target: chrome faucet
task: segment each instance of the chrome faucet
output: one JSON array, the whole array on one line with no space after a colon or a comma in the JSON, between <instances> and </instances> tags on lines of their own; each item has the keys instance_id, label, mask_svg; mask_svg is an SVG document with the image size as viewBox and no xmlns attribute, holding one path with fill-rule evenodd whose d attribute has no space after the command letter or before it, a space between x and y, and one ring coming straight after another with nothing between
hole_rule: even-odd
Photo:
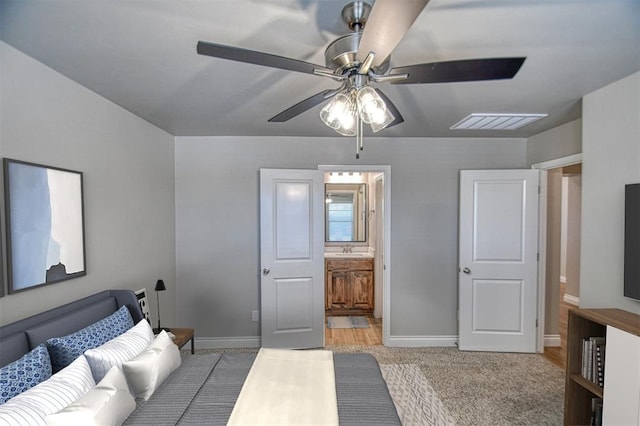
<instances>
[{"instance_id":1,"label":"chrome faucet","mask_svg":"<svg viewBox=\"0 0 640 426\"><path fill-rule=\"evenodd\" d=\"M347 244L343 247L343 248L342 252L345 253L352 253L352 246L351 246Z\"/></svg>"}]
</instances>

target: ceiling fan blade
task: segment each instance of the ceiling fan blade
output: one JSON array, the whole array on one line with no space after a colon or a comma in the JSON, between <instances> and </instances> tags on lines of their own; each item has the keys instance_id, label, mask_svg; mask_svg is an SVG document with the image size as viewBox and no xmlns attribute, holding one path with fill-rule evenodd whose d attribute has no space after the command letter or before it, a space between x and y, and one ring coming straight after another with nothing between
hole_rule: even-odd
<instances>
[{"instance_id":1,"label":"ceiling fan blade","mask_svg":"<svg viewBox=\"0 0 640 426\"><path fill-rule=\"evenodd\" d=\"M200 41L197 44L197 53L203 55L259 65L304 73L313 74L315 69L331 72L334 71L322 66L298 60L262 52L206 42Z\"/></svg>"},{"instance_id":2,"label":"ceiling fan blade","mask_svg":"<svg viewBox=\"0 0 640 426\"><path fill-rule=\"evenodd\" d=\"M526 58L524 57L516 57L512 58L496 58L461 60L420 64L397 67L390 70L389 75L400 74L408 74L408 78L403 80L393 81L392 84L405 84L438 83L473 81L505 79L509 79L514 77L521 67Z\"/></svg>"},{"instance_id":3,"label":"ceiling fan blade","mask_svg":"<svg viewBox=\"0 0 640 426\"><path fill-rule=\"evenodd\" d=\"M376 0L368 17L357 52L357 58L361 63L371 51L375 54L373 62L374 67L379 66L390 54L406 33L427 4L429 0L405 0L401 1L393 0Z\"/></svg>"},{"instance_id":4,"label":"ceiling fan blade","mask_svg":"<svg viewBox=\"0 0 640 426\"><path fill-rule=\"evenodd\" d=\"M268 122L285 122L329 99L336 95L340 91L334 90L325 90L314 95L294 105L269 119Z\"/></svg>"},{"instance_id":5,"label":"ceiling fan blade","mask_svg":"<svg viewBox=\"0 0 640 426\"><path fill-rule=\"evenodd\" d=\"M393 103L381 90L376 88L374 89L383 100L392 114L396 118L389 125L384 128L387 129L396 125L400 124L404 122L403 118L399 111Z\"/></svg>"}]
</instances>

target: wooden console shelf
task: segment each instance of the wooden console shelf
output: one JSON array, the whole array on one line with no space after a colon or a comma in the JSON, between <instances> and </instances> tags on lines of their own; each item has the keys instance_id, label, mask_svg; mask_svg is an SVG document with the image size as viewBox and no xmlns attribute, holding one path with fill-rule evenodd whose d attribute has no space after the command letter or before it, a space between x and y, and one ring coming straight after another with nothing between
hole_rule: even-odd
<instances>
[{"instance_id":1,"label":"wooden console shelf","mask_svg":"<svg viewBox=\"0 0 640 426\"><path fill-rule=\"evenodd\" d=\"M564 425L589 425L591 418L591 409L592 399L596 397L605 399L603 388L582 376L582 341L591 337L606 337L607 326L611 326L636 336L640 336L640 316L635 314L618 309L573 309L569 311L567 342L567 356L564 413Z\"/></svg>"}]
</instances>

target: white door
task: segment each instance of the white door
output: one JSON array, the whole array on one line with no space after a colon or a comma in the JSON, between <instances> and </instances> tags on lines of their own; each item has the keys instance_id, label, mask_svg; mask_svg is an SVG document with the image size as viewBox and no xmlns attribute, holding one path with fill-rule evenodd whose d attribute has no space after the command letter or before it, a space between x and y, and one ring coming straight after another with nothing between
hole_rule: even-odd
<instances>
[{"instance_id":1,"label":"white door","mask_svg":"<svg viewBox=\"0 0 640 426\"><path fill-rule=\"evenodd\" d=\"M513 352L535 352L537 339L537 281L538 225L538 188L539 172L535 170L484 170L480 171L462 171L460 183L459 252L459 348L463 350Z\"/></svg>"},{"instance_id":2,"label":"white door","mask_svg":"<svg viewBox=\"0 0 640 426\"><path fill-rule=\"evenodd\" d=\"M273 348L311 348L324 346L324 215L323 174L316 170L290 170L260 169L260 187L261 291L261 316L262 346Z\"/></svg>"}]
</instances>

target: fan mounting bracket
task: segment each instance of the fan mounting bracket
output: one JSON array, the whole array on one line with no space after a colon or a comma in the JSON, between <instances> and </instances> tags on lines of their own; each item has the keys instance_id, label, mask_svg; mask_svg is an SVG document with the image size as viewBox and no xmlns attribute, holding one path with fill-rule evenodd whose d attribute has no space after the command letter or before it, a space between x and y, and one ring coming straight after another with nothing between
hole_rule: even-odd
<instances>
[{"instance_id":1,"label":"fan mounting bracket","mask_svg":"<svg viewBox=\"0 0 640 426\"><path fill-rule=\"evenodd\" d=\"M351 31L362 31L371 11L371 5L362 1L355 1L345 5L342 10L341 15L344 22Z\"/></svg>"}]
</instances>

